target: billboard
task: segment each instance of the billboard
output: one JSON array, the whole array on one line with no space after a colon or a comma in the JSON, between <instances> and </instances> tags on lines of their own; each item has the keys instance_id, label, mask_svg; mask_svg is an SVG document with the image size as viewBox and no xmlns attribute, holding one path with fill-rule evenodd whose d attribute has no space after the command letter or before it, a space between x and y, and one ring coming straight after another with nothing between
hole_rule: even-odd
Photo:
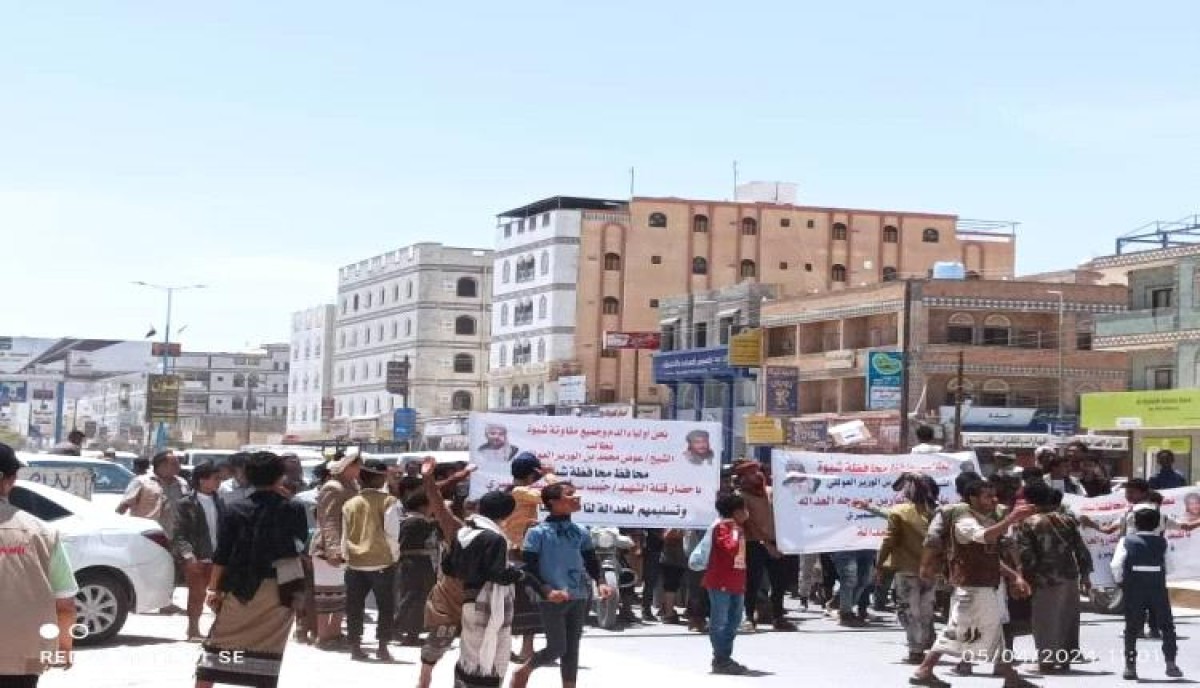
<instances>
[{"instance_id":1,"label":"billboard","mask_svg":"<svg viewBox=\"0 0 1200 688\"><path fill-rule=\"evenodd\" d=\"M903 371L903 353L895 351L872 351L867 356L868 361L866 387L866 410L895 410L900 408Z\"/></svg>"},{"instance_id":2,"label":"billboard","mask_svg":"<svg viewBox=\"0 0 1200 688\"><path fill-rule=\"evenodd\" d=\"M569 405L582 404L586 403L586 376L580 375L573 376L563 376L558 378L557 385L557 400L560 405Z\"/></svg>"},{"instance_id":3,"label":"billboard","mask_svg":"<svg viewBox=\"0 0 1200 688\"><path fill-rule=\"evenodd\" d=\"M1200 428L1200 389L1171 389L1166 390L1102 393L1089 393L1081 396L1082 412L1081 425L1091 430L1125 430L1150 429Z\"/></svg>"},{"instance_id":4,"label":"billboard","mask_svg":"<svg viewBox=\"0 0 1200 688\"><path fill-rule=\"evenodd\" d=\"M26 382L22 381L0 381L0 406L12 403L25 403L28 399L28 387Z\"/></svg>"},{"instance_id":5,"label":"billboard","mask_svg":"<svg viewBox=\"0 0 1200 688\"><path fill-rule=\"evenodd\" d=\"M629 332L605 331L603 339L603 348L610 350L657 350L661 348L661 332Z\"/></svg>"},{"instance_id":6,"label":"billboard","mask_svg":"<svg viewBox=\"0 0 1200 688\"><path fill-rule=\"evenodd\" d=\"M153 372L155 365L149 342L93 339L12 337L0 336L0 375L18 375L39 372L55 372L75 377L91 378L138 372Z\"/></svg>"}]
</instances>

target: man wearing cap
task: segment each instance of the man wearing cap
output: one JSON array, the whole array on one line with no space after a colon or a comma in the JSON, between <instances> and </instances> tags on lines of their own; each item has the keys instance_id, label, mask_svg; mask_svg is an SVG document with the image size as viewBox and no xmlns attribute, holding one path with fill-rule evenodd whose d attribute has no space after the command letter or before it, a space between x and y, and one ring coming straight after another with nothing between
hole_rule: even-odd
<instances>
[{"instance_id":1,"label":"man wearing cap","mask_svg":"<svg viewBox=\"0 0 1200 688\"><path fill-rule=\"evenodd\" d=\"M395 574L399 543L400 510L396 509L397 501L387 490L387 466L381 460L371 459L362 463L360 473L361 491L343 505L343 528L342 547L347 567L345 574L347 627L352 659L363 660L367 658L361 647L366 599L369 593L374 593L378 610L377 640L379 661L392 661L387 644L391 640L395 614Z\"/></svg>"},{"instance_id":2,"label":"man wearing cap","mask_svg":"<svg viewBox=\"0 0 1200 688\"><path fill-rule=\"evenodd\" d=\"M328 467L332 477L322 485L317 498L317 529L313 535L310 550L313 559L314 577L314 598L317 614L317 645L322 649L339 649L345 645L341 633L342 618L346 608L346 591L343 568L344 556L342 543L343 531L343 507L358 491L357 481L361 467L358 449L351 449L346 452L337 452Z\"/></svg>"},{"instance_id":3,"label":"man wearing cap","mask_svg":"<svg viewBox=\"0 0 1200 688\"><path fill-rule=\"evenodd\" d=\"M0 444L0 582L0 639L0 685L21 688L37 686L40 675L48 665L70 666L71 630L76 614L74 599L78 589L64 545L57 531L39 519L10 504L8 498L14 487L21 464L11 446Z\"/></svg>"}]
</instances>

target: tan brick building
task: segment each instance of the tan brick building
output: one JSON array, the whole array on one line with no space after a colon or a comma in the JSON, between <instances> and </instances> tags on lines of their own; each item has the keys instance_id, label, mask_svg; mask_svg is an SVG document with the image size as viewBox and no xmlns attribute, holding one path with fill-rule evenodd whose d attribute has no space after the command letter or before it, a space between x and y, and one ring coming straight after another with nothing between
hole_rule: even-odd
<instances>
[{"instance_id":1,"label":"tan brick building","mask_svg":"<svg viewBox=\"0 0 1200 688\"><path fill-rule=\"evenodd\" d=\"M654 331L661 327L657 304L662 298L719 289L747 281L779 285L784 295L798 296L823 293L908 277L925 277L936 261L960 262L977 275L995 279L1012 278L1016 238L1010 233L962 229L956 216L946 215L668 198L634 198L622 220L610 213L585 215L577 299L577 356L597 395L623 399L632 397L632 356L605 359L598 345L604 330ZM641 397L654 394L647 351L639 366ZM606 312L604 299L617 299L619 309L610 301Z\"/></svg>"},{"instance_id":2,"label":"tan brick building","mask_svg":"<svg viewBox=\"0 0 1200 688\"><path fill-rule=\"evenodd\" d=\"M766 331L767 365L798 368L800 418L870 419L882 436L882 446L893 450L899 446L900 409L868 409L867 372L869 353L875 350L908 350L908 410L933 423L945 419L944 407L953 406L958 386L958 356L963 355L962 392L978 416L988 414L984 409L1025 409L1023 413L997 412L994 417L1027 418L1027 430L1037 429L1036 418L1076 415L1080 393L1124 390L1127 383L1127 355L1119 351L1091 351L1092 327L1096 315L1124 311L1128 299L1124 287L1019 281L925 279L848 289L839 293L780 300L763 306L762 320ZM905 311L909 313L906 347Z\"/></svg>"}]
</instances>

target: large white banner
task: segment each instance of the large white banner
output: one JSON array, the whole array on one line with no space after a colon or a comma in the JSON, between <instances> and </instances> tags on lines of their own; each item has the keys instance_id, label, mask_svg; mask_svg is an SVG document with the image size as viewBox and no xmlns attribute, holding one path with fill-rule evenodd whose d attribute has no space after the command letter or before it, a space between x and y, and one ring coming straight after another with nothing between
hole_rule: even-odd
<instances>
[{"instance_id":1,"label":"large white banner","mask_svg":"<svg viewBox=\"0 0 1200 688\"><path fill-rule=\"evenodd\" d=\"M933 477L940 487L939 502L948 503L959 500L953 486L954 480L962 471L979 471L975 453L878 455L839 454L781 450L772 450L772 475L777 545L783 553L817 553L873 549L878 549L886 532L886 518L853 506L854 502L861 500L878 509L886 509L903 501L903 497L892 489L893 482L903 473L921 473Z\"/></svg>"},{"instance_id":2,"label":"large white banner","mask_svg":"<svg viewBox=\"0 0 1200 688\"><path fill-rule=\"evenodd\" d=\"M1168 544L1167 561L1167 579L1172 580L1186 580L1200 578L1200 530L1187 531L1168 527L1164 533ZM1113 494L1090 498L1064 494L1064 504L1078 517L1087 519L1101 526L1120 522L1125 516L1130 506L1124 497L1123 490ZM1081 527L1081 533L1091 553L1095 570L1090 578L1094 586L1101 587L1114 587L1110 565L1120 534L1107 535L1093 528ZM1200 522L1200 488L1195 486L1161 491L1164 499L1161 509L1162 515L1171 517L1176 523L1185 524Z\"/></svg>"},{"instance_id":3,"label":"large white banner","mask_svg":"<svg viewBox=\"0 0 1200 688\"><path fill-rule=\"evenodd\" d=\"M472 461L478 468L471 478L471 498L477 498L488 491L507 488L511 483L511 460L520 452L530 452L553 467L557 477L578 487L584 508L575 520L583 524L629 527L707 527L715 518L715 498L718 486L722 449L721 425L713 423L602 418L471 413L469 431Z\"/></svg>"}]
</instances>

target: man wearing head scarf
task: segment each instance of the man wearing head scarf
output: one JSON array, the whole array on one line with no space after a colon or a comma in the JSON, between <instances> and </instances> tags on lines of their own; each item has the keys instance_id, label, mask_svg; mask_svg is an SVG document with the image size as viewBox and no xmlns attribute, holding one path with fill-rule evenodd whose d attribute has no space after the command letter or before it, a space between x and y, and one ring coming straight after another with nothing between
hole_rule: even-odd
<instances>
[{"instance_id":1,"label":"man wearing head scarf","mask_svg":"<svg viewBox=\"0 0 1200 688\"><path fill-rule=\"evenodd\" d=\"M344 577L343 530L343 506L358 493L358 480L360 469L360 457L356 448L345 452L337 452L329 466L331 477L320 489L317 499L317 528L312 537L310 548L314 572L314 599L317 610L317 645L323 649L340 649L349 645L341 633L341 625L346 606L346 590Z\"/></svg>"},{"instance_id":2,"label":"man wearing head scarf","mask_svg":"<svg viewBox=\"0 0 1200 688\"><path fill-rule=\"evenodd\" d=\"M709 433L705 430L697 429L688 433L686 437L687 446L682 458L690 463L700 465L711 465L715 457L711 444Z\"/></svg>"},{"instance_id":3,"label":"man wearing head scarf","mask_svg":"<svg viewBox=\"0 0 1200 688\"><path fill-rule=\"evenodd\" d=\"M509 443L507 427L499 424L488 424L485 429L485 443L478 447L476 451L477 461L511 461L519 453L519 449Z\"/></svg>"},{"instance_id":4,"label":"man wearing head scarf","mask_svg":"<svg viewBox=\"0 0 1200 688\"><path fill-rule=\"evenodd\" d=\"M746 615L748 630L756 629L757 599L765 578L770 581L770 599L774 629L782 631L794 631L797 627L785 618L783 600L789 584L788 580L789 567L785 558L776 545L776 536L773 507L773 496L761 464L757 461L742 459L734 463L733 469L738 479L738 494L744 498L750 517L744 524L747 556L747 582L745 594Z\"/></svg>"}]
</instances>

